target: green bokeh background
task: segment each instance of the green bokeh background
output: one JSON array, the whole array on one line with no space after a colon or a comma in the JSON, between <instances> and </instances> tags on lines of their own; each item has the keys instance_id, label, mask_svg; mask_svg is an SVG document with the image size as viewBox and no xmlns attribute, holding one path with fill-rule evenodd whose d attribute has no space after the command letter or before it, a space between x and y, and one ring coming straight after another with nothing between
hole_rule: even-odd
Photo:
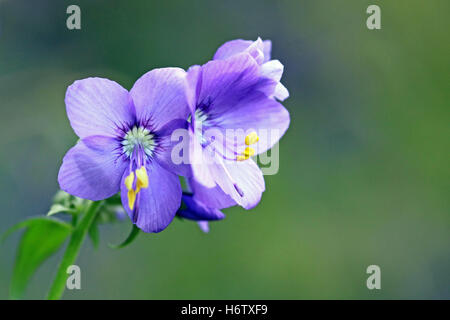
<instances>
[{"instance_id":1,"label":"green bokeh background","mask_svg":"<svg viewBox=\"0 0 450 320\"><path fill-rule=\"evenodd\" d=\"M450 298L449 108L450 96L449 0L382 0L173 1L2 1L0 9L0 232L30 216L45 214L58 187L57 174L63 155L77 141L65 114L64 91L74 80L92 76L108 77L129 89L138 77L153 68L169 66L187 67L206 62L223 42L236 38L255 39L259 36L273 41L273 55L285 64L284 82L292 95L284 104L291 112L291 127L280 143L280 169L278 175L266 176L266 191L259 206L248 212L240 208L227 209L225 221L212 223L210 234L202 234L195 223L177 220L161 234L141 235L130 247L116 251L107 247L107 242L119 242L128 232L131 222L101 227L102 243L97 251L87 241L77 262L82 272L82 290L65 291L65 299L202 299L417 298ZM0 247L0 298L6 298L19 237L17 233ZM31 299L43 298L55 273L60 254L46 262L33 278L26 296ZM82 30L72 32L66 28L66 9L69 4L79 4L82 14ZM366 28L366 7L378 3L382 12L382 30L371 31ZM366 289L366 267L372 264L380 265L382 274L382 290Z\"/></svg>"}]
</instances>

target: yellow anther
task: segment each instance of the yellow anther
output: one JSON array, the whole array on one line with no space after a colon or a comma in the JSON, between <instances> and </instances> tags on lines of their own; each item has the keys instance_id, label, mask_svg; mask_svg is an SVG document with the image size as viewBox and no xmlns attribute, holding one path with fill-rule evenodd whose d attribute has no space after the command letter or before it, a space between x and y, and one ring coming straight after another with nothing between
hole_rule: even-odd
<instances>
[{"instance_id":1,"label":"yellow anther","mask_svg":"<svg viewBox=\"0 0 450 320\"><path fill-rule=\"evenodd\" d=\"M128 198L128 204L130 209L133 210L135 203L137 195L142 188L147 188L149 184L149 181L147 172L144 166L141 167L133 172L132 172L126 177L124 182L126 187L128 190L127 196ZM137 180L136 183L136 187L137 188L133 189L133 185L135 177L135 175Z\"/></svg>"},{"instance_id":2,"label":"yellow anther","mask_svg":"<svg viewBox=\"0 0 450 320\"><path fill-rule=\"evenodd\" d=\"M134 176L135 178L134 172L130 172L130 174L126 177L124 182L128 190L131 190L133 188Z\"/></svg>"},{"instance_id":3,"label":"yellow anther","mask_svg":"<svg viewBox=\"0 0 450 320\"><path fill-rule=\"evenodd\" d=\"M255 154L255 150L254 149L250 147L246 147L243 153L243 155L248 156L246 157L250 157L254 155Z\"/></svg>"},{"instance_id":4,"label":"yellow anther","mask_svg":"<svg viewBox=\"0 0 450 320\"><path fill-rule=\"evenodd\" d=\"M237 156L236 159L237 161L241 161L249 159L249 158L255 154L255 150L254 149L250 147L246 147L242 154Z\"/></svg>"},{"instance_id":5,"label":"yellow anther","mask_svg":"<svg viewBox=\"0 0 450 320\"><path fill-rule=\"evenodd\" d=\"M246 136L245 139L245 144L248 146L254 144L259 141L259 137L256 132L252 132Z\"/></svg>"},{"instance_id":6,"label":"yellow anther","mask_svg":"<svg viewBox=\"0 0 450 320\"><path fill-rule=\"evenodd\" d=\"M147 172L144 166L141 167L141 168L135 171L136 173L137 178L136 193L142 188L147 188L149 184L149 182Z\"/></svg>"},{"instance_id":7,"label":"yellow anther","mask_svg":"<svg viewBox=\"0 0 450 320\"><path fill-rule=\"evenodd\" d=\"M136 200L136 196L137 192L136 192L132 189L131 188L128 192L127 197L128 195L128 203L130 210L132 210L134 209L134 205Z\"/></svg>"},{"instance_id":8,"label":"yellow anther","mask_svg":"<svg viewBox=\"0 0 450 320\"><path fill-rule=\"evenodd\" d=\"M238 155L236 158L237 161L243 161L249 159L249 157L242 155Z\"/></svg>"}]
</instances>

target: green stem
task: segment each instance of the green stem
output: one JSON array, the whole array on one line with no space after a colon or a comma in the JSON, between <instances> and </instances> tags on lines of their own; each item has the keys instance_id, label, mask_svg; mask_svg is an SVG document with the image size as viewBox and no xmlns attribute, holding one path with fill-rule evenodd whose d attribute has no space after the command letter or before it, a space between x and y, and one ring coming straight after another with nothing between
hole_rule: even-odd
<instances>
[{"instance_id":1,"label":"green stem","mask_svg":"<svg viewBox=\"0 0 450 320\"><path fill-rule=\"evenodd\" d=\"M77 257L83 242L90 227L96 218L99 208L102 203L100 200L96 202L91 202L88 206L86 212L78 225L73 232L58 270L47 297L50 300L56 300L61 298L66 286L66 281L68 276L67 272L67 268L75 263Z\"/></svg>"}]
</instances>

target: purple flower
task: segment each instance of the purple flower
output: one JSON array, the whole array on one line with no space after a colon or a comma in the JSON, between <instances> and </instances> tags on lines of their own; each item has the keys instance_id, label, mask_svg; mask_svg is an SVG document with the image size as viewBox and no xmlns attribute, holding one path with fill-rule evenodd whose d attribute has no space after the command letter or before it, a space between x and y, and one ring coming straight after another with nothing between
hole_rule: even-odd
<instances>
[{"instance_id":1,"label":"purple flower","mask_svg":"<svg viewBox=\"0 0 450 320\"><path fill-rule=\"evenodd\" d=\"M183 218L196 221L206 221L221 220L225 218L225 216L219 209L215 208L209 207L203 203L194 198L193 195L187 194L183 194L182 199L186 207L178 211L178 215Z\"/></svg>"},{"instance_id":2,"label":"purple flower","mask_svg":"<svg viewBox=\"0 0 450 320\"><path fill-rule=\"evenodd\" d=\"M184 193L182 197L182 200L185 205L185 208L179 210L177 214L181 217L190 220L196 221L200 229L205 233L209 233L209 221L221 220L225 218L225 216L218 208L209 207L200 201L198 197L196 198L191 194ZM192 179L189 179L188 184L193 183Z\"/></svg>"},{"instance_id":3,"label":"purple flower","mask_svg":"<svg viewBox=\"0 0 450 320\"><path fill-rule=\"evenodd\" d=\"M262 73L260 64L248 50L229 56L225 54L234 50L233 45L231 50L223 50L224 54L218 56L227 58L223 60L213 60L202 66L193 66L188 71L188 81L190 89L188 96L191 114L189 155L192 169L194 185L194 197L209 207L216 208L223 208L238 204L247 209L254 207L260 200L265 187L262 172L251 158L251 156L261 153L272 147L281 137L289 126L289 112L273 98L275 88L279 85L278 81ZM262 136L258 132L271 133Z\"/></svg>"},{"instance_id":4,"label":"purple flower","mask_svg":"<svg viewBox=\"0 0 450 320\"><path fill-rule=\"evenodd\" d=\"M74 82L67 90L65 99L68 117L72 127L81 140L65 155L59 172L58 179L61 189L73 195L95 201L108 198L120 191L124 208L134 223L145 232L158 232L167 227L174 217L180 205L182 191L177 174L185 174L185 167L172 164L170 152L173 146L170 137L172 131L185 126L187 116L189 111L186 99L186 72L178 68L163 68L150 71L137 80L130 92L115 82L100 78L88 78Z\"/></svg>"},{"instance_id":5,"label":"purple flower","mask_svg":"<svg viewBox=\"0 0 450 320\"><path fill-rule=\"evenodd\" d=\"M277 82L277 85L275 86L271 96L281 101L285 100L289 95L289 93L285 86L280 82L284 69L284 67L279 60L271 60L271 52L272 44L270 40L262 41L260 37L255 41L243 40L241 39L229 41L222 45L216 52L214 56L214 60L220 60L229 58L243 52L249 53L255 60L260 67L261 75L272 79Z\"/></svg>"},{"instance_id":6,"label":"purple flower","mask_svg":"<svg viewBox=\"0 0 450 320\"><path fill-rule=\"evenodd\" d=\"M209 222L207 221L198 221L197 223L202 232L207 233L209 233L210 229L209 226Z\"/></svg>"}]
</instances>

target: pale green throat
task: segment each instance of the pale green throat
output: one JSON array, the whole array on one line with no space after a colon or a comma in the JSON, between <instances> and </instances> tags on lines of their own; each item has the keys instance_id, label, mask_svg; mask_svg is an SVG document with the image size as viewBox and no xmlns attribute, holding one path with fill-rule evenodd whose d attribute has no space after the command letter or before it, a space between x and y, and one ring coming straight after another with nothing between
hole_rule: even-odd
<instances>
[{"instance_id":1,"label":"pale green throat","mask_svg":"<svg viewBox=\"0 0 450 320\"><path fill-rule=\"evenodd\" d=\"M122 142L123 148L123 152L129 157L131 157L135 148L139 145L148 156L152 156L154 150L156 146L156 144L153 133L152 135L149 130L143 127L139 127L134 126L133 129L129 130L125 136Z\"/></svg>"}]
</instances>

